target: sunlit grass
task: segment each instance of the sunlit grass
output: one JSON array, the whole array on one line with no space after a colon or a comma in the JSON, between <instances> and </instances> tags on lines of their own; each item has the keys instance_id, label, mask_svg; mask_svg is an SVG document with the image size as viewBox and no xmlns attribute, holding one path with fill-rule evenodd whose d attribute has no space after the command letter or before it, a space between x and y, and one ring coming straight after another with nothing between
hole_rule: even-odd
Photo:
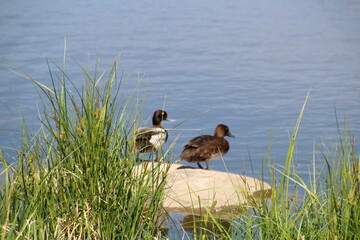
<instances>
[{"instance_id":1,"label":"sunlit grass","mask_svg":"<svg viewBox=\"0 0 360 240\"><path fill-rule=\"evenodd\" d=\"M34 81L42 91L43 114L38 115L42 125L38 131L29 133L24 123L21 146L18 150L17 167L11 166L0 151L0 155L6 179L0 193L0 230L2 239L109 239L127 237L131 239L142 239L151 238L160 234L159 226L163 213L161 207L163 192L164 176L161 171L156 171L156 165L140 176L135 176L133 169L139 157L134 152L134 130L136 126L136 112L129 108L130 97L124 99L120 94L121 79L117 79L117 60L108 69L98 75L96 71L92 75L89 69L83 69L84 87L78 90L63 68L56 66L55 71L49 67L52 86L45 86L31 78L29 80ZM156 185L147 175L157 179Z\"/></svg>"}]
</instances>

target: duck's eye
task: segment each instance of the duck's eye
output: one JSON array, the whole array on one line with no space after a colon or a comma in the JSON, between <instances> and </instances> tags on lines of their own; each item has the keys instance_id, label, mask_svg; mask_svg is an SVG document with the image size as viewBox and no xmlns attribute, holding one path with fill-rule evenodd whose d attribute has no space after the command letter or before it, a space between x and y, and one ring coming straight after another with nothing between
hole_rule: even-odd
<instances>
[{"instance_id":1,"label":"duck's eye","mask_svg":"<svg viewBox=\"0 0 360 240\"><path fill-rule=\"evenodd\" d=\"M165 112L160 113L163 115L165 115Z\"/></svg>"}]
</instances>

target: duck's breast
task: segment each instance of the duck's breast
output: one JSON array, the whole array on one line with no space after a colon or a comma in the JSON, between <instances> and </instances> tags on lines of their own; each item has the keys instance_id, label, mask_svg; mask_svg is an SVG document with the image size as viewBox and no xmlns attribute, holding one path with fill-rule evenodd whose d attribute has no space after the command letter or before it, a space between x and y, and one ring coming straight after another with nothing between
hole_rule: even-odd
<instances>
[{"instance_id":1,"label":"duck's breast","mask_svg":"<svg viewBox=\"0 0 360 240\"><path fill-rule=\"evenodd\" d=\"M150 142L153 146L154 148L158 150L164 145L167 140L168 136L168 134L166 130L162 128L153 128L151 134Z\"/></svg>"}]
</instances>

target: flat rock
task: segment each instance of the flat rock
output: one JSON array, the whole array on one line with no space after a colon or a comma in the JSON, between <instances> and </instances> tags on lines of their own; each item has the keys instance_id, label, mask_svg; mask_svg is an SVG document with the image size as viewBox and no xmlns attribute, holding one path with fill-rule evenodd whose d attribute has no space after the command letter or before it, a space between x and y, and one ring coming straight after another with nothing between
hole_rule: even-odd
<instances>
[{"instance_id":1,"label":"flat rock","mask_svg":"<svg viewBox=\"0 0 360 240\"><path fill-rule=\"evenodd\" d=\"M230 210L243 208L252 203L261 196L268 197L271 195L271 188L269 184L260 180L246 176L232 173L188 167L184 165L168 163L151 163L152 166L158 166L160 171L164 171L168 170L166 177L165 198L162 206L169 211L176 211L185 214L197 214L206 209L219 213ZM136 170L138 174L149 168L149 163L137 165Z\"/></svg>"}]
</instances>

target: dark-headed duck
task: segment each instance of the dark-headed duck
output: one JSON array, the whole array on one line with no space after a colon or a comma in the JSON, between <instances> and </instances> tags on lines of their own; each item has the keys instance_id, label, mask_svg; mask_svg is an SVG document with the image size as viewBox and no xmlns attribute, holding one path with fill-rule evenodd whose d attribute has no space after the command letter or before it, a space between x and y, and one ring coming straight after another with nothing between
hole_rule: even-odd
<instances>
[{"instance_id":1,"label":"dark-headed duck","mask_svg":"<svg viewBox=\"0 0 360 240\"><path fill-rule=\"evenodd\" d=\"M158 152L166 142L168 138L168 133L160 123L165 120L169 120L168 115L165 111L161 110L156 110L153 115L152 121L153 127L142 127L137 130L135 134L136 134L135 145L136 143L136 151L141 153L150 152L155 152L156 156L155 161L158 161Z\"/></svg>"},{"instance_id":2,"label":"dark-headed duck","mask_svg":"<svg viewBox=\"0 0 360 240\"><path fill-rule=\"evenodd\" d=\"M210 169L209 168L208 162L218 159L225 155L228 151L230 147L228 141L224 138L225 136L234 137L230 132L228 127L223 124L219 124L215 129L214 136L208 135L202 135L194 138L185 144L184 148L181 154L179 159L174 162L177 163L184 160L189 162L198 164L199 168L204 168L200 164L200 162L206 162L206 169Z\"/></svg>"}]
</instances>

